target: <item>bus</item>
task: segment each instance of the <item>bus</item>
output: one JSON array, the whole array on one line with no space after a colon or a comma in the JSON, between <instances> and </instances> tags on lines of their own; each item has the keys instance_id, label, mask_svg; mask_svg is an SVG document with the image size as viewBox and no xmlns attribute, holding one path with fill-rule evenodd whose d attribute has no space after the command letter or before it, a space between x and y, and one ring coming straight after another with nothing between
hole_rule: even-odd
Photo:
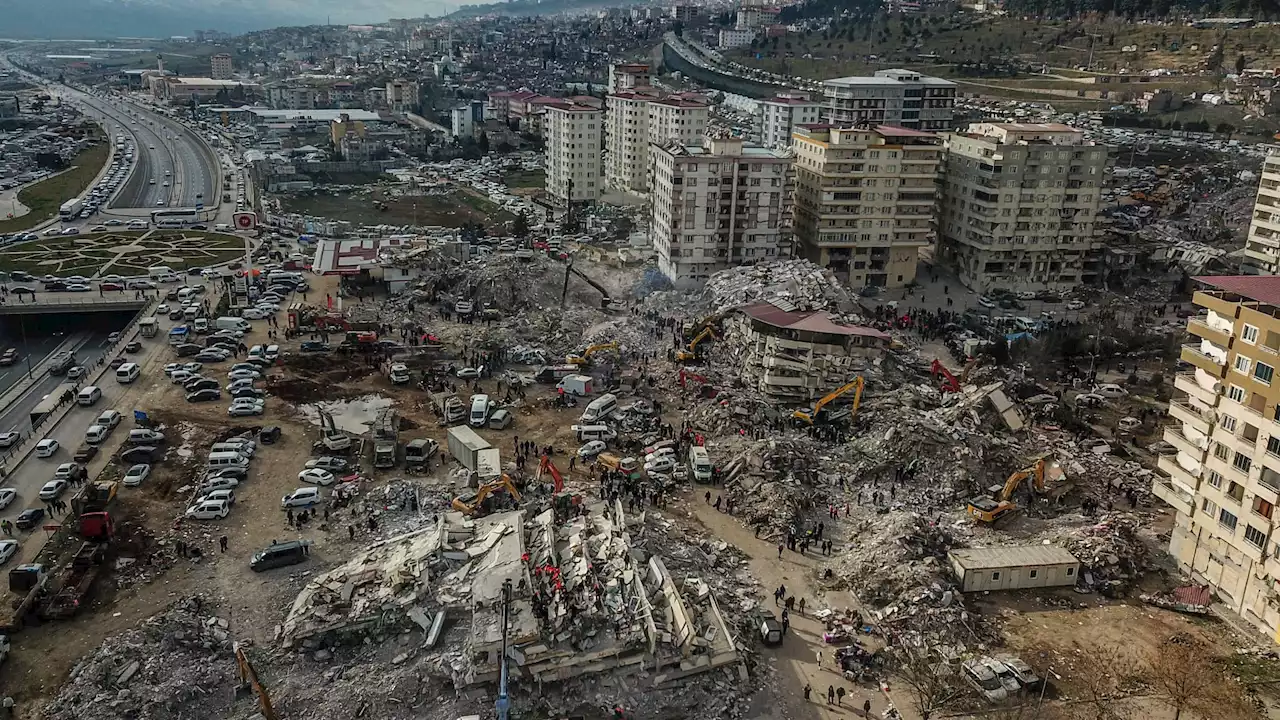
<instances>
[{"instance_id":1,"label":"bus","mask_svg":"<svg viewBox=\"0 0 1280 720\"><path fill-rule=\"evenodd\" d=\"M152 211L151 218L154 226L161 229L170 228L181 228L198 222L200 218L197 210L190 208L172 208Z\"/></svg>"}]
</instances>

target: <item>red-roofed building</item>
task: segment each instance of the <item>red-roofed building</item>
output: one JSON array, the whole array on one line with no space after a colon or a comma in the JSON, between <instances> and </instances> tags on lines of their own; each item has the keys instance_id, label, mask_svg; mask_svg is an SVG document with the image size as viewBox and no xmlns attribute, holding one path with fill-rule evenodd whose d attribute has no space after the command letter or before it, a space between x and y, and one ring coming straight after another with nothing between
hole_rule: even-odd
<instances>
[{"instance_id":1,"label":"red-roofed building","mask_svg":"<svg viewBox=\"0 0 1280 720\"><path fill-rule=\"evenodd\" d=\"M641 88L634 90L610 94L607 99L606 134L607 164L605 170L607 186L638 193L648 193L650 166L650 145L662 145L672 141L688 146L701 145L709 123L709 109L705 98L694 93L665 94L653 88Z\"/></svg>"}]
</instances>

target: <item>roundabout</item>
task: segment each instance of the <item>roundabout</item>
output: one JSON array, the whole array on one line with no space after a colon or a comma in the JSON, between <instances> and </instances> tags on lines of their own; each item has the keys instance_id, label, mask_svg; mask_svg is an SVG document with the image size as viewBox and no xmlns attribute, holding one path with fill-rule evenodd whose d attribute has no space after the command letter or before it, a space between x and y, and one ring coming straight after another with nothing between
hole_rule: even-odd
<instances>
[{"instance_id":1,"label":"roundabout","mask_svg":"<svg viewBox=\"0 0 1280 720\"><path fill-rule=\"evenodd\" d=\"M110 232L43 238L0 247L0 272L24 271L36 276L51 275L60 276L81 275L89 277L110 275L131 276L146 276L150 267L167 266L178 272L193 267L208 267L227 263L245 257L247 239L238 236L216 232L176 230Z\"/></svg>"}]
</instances>

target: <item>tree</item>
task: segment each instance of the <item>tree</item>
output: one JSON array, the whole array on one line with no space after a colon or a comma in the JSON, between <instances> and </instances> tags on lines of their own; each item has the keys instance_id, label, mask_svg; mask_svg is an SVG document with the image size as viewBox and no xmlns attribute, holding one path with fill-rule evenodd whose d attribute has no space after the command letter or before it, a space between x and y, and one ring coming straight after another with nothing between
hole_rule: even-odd
<instances>
[{"instance_id":1,"label":"tree","mask_svg":"<svg viewBox=\"0 0 1280 720\"><path fill-rule=\"evenodd\" d=\"M1133 716L1131 710L1121 701L1134 678L1133 669L1138 666L1131 654L1118 645L1086 646L1077 642L1072 645L1075 658L1073 677L1076 682L1078 703L1070 709L1070 715L1079 720L1127 720Z\"/></svg>"},{"instance_id":2,"label":"tree","mask_svg":"<svg viewBox=\"0 0 1280 720\"><path fill-rule=\"evenodd\" d=\"M1242 74L1247 64L1247 60L1245 54L1239 54L1235 61L1235 74L1238 75Z\"/></svg>"},{"instance_id":3,"label":"tree","mask_svg":"<svg viewBox=\"0 0 1280 720\"><path fill-rule=\"evenodd\" d=\"M1174 710L1174 720L1181 720L1185 713L1194 717L1217 720L1255 717L1256 714L1246 701L1239 687L1230 682L1220 668L1214 666L1214 653L1205 643L1181 633L1163 641L1147 665L1144 679L1154 693Z\"/></svg>"},{"instance_id":4,"label":"tree","mask_svg":"<svg viewBox=\"0 0 1280 720\"><path fill-rule=\"evenodd\" d=\"M933 715L965 692L964 687L959 684L957 675L942 662L931 657L923 651L916 652L904 647L898 647L891 671L891 676L907 689L913 706L923 720L929 720Z\"/></svg>"},{"instance_id":5,"label":"tree","mask_svg":"<svg viewBox=\"0 0 1280 720\"><path fill-rule=\"evenodd\" d=\"M530 230L529 225L529 218L526 210L522 209L516 217L513 226L513 233L516 237L523 238L528 236Z\"/></svg>"}]
</instances>

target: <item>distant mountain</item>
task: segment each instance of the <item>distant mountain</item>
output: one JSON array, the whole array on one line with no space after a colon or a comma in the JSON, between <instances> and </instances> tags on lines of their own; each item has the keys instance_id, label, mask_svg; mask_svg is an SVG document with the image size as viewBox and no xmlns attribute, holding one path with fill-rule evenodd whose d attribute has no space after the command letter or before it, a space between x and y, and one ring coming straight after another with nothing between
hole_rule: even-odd
<instances>
[{"instance_id":1,"label":"distant mountain","mask_svg":"<svg viewBox=\"0 0 1280 720\"><path fill-rule=\"evenodd\" d=\"M6 2L0 0L0 37L37 38L167 37L175 35L191 35L198 29L213 29L233 33L296 25L378 23L393 17L414 17L430 13L436 17L457 4L436 0L233 0L13 0Z\"/></svg>"}]
</instances>

